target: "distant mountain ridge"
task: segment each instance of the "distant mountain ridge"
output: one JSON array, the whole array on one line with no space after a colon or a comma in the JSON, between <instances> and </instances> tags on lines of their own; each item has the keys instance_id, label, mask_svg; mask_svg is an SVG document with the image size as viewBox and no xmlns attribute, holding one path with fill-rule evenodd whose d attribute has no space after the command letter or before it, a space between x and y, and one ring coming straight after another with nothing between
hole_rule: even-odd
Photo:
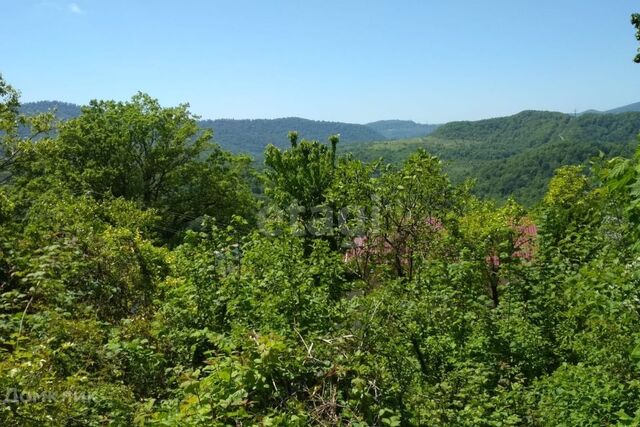
<instances>
[{"instance_id":1,"label":"distant mountain ridge","mask_svg":"<svg viewBox=\"0 0 640 427\"><path fill-rule=\"evenodd\" d=\"M246 153L256 157L261 157L265 148L269 143L283 148L289 144L287 137L288 131L297 130L302 138L322 140L333 134L340 134L342 144L347 144L387 139L383 134L366 125L325 121L317 121L294 117L271 119L238 120L232 119L200 120L199 124L202 128L214 130L214 141L223 148L236 153ZM78 116L81 111L81 106L75 104L57 101L25 102L21 107L22 112L30 115L54 110L58 119L67 120Z\"/></svg>"},{"instance_id":2,"label":"distant mountain ridge","mask_svg":"<svg viewBox=\"0 0 640 427\"><path fill-rule=\"evenodd\" d=\"M207 119L198 121L201 127L213 130L215 142L225 149L238 153L243 152L259 158L268 144L284 147L288 144L287 133L292 130L298 131L302 137L308 139L325 140L329 135L340 134L342 143L347 144L380 140L420 137L428 135L437 129L441 125L422 124L407 120L383 120L370 123L364 125L340 122L310 120L296 117L271 119ZM58 119L67 120L78 116L81 111L81 106L71 103L56 101L25 102L21 108L23 113L30 115L54 110Z\"/></svg>"}]
</instances>

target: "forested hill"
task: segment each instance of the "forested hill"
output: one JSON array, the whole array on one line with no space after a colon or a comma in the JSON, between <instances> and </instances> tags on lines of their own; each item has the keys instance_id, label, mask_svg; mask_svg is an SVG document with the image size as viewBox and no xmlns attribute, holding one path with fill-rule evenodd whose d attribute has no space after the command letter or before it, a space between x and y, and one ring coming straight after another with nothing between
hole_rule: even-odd
<instances>
[{"instance_id":1,"label":"forested hill","mask_svg":"<svg viewBox=\"0 0 640 427\"><path fill-rule=\"evenodd\" d=\"M492 158L501 157L513 151L519 151L521 147L530 147L547 142L565 124L570 120L571 116L562 113L541 111L524 111L512 116L473 121L450 122L442 126L433 133L434 137L452 140L465 140L482 142L495 148L495 153L491 155Z\"/></svg>"},{"instance_id":2,"label":"forested hill","mask_svg":"<svg viewBox=\"0 0 640 427\"><path fill-rule=\"evenodd\" d=\"M407 120L381 120L375 122L367 123L366 126L380 133L387 139L397 139L419 137L426 136L434 132L440 125L438 124L422 124Z\"/></svg>"},{"instance_id":3,"label":"forested hill","mask_svg":"<svg viewBox=\"0 0 640 427\"><path fill-rule=\"evenodd\" d=\"M296 130L305 138L310 139L325 140L329 135L340 134L341 141L347 144L352 143L388 139L385 135L365 125L339 122L317 121L293 117L288 118L247 120L220 119L214 120L200 120L199 125L204 128L211 128L214 133L214 140L223 148L236 153L247 153L255 157L261 157L265 148L269 143L283 148L288 145L287 133L292 130ZM31 115L54 110L58 119L65 120L76 117L80 114L81 107L75 104L56 101L27 102L21 106L21 110L24 114Z\"/></svg>"},{"instance_id":4,"label":"forested hill","mask_svg":"<svg viewBox=\"0 0 640 427\"><path fill-rule=\"evenodd\" d=\"M340 134L340 141L347 144L351 143L385 139L383 135L364 125L336 122L307 120L302 118L290 117L291 118L243 120L222 119L214 120L203 120L199 122L200 126L213 129L214 135L214 140L224 148L237 153L241 152L250 154L255 157L261 157L264 151L265 146L272 144L281 148L290 145L287 137L288 131L297 130L303 138L325 141L329 135Z\"/></svg>"},{"instance_id":5,"label":"forested hill","mask_svg":"<svg viewBox=\"0 0 640 427\"><path fill-rule=\"evenodd\" d=\"M637 143L636 136L640 130L640 113L632 112L617 114L586 114L578 116L552 112L525 111L513 116L470 122L454 122L443 125L429 136L422 138L378 142L363 144L348 149L361 159L370 160L381 157L390 162L400 162L421 147L438 156L447 163L447 170L453 180L458 182L468 178L476 178L476 192L481 195L500 200L512 195L522 202L531 205L540 199L554 170L563 165L584 163L601 151L607 156L630 155Z\"/></svg>"}]
</instances>

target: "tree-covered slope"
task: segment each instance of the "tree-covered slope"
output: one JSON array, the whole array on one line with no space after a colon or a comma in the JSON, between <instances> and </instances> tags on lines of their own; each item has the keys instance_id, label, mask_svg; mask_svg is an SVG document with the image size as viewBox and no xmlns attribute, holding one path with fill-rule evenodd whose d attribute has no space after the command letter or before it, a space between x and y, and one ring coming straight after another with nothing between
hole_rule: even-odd
<instances>
[{"instance_id":1,"label":"tree-covered slope","mask_svg":"<svg viewBox=\"0 0 640 427\"><path fill-rule=\"evenodd\" d=\"M562 113L539 111L524 111L513 116L476 121L452 122L441 127L432 135L438 138L449 140L462 140L480 142L486 145L476 153L484 158L506 157L519 152L523 149L529 148L546 143L559 133L571 117Z\"/></svg>"},{"instance_id":2,"label":"tree-covered slope","mask_svg":"<svg viewBox=\"0 0 640 427\"><path fill-rule=\"evenodd\" d=\"M440 125L436 124L423 124L408 120L383 120L369 123L365 125L381 134L388 139L398 139L418 137L426 136L434 132Z\"/></svg>"},{"instance_id":3,"label":"tree-covered slope","mask_svg":"<svg viewBox=\"0 0 640 427\"><path fill-rule=\"evenodd\" d=\"M455 182L470 178L477 179L476 190L478 194L500 200L512 195L523 203L532 204L540 199L555 168L565 165L582 163L602 152L607 155L630 155L636 142L636 136L640 130L640 113L633 112L617 114L587 114L576 117L568 114L549 112L525 111L514 116L470 122L454 122L443 125L430 136L407 140L374 142L345 148L361 159L370 160L381 157L388 161L396 163L402 161L419 148L424 148L447 162L447 171Z\"/></svg>"},{"instance_id":4,"label":"tree-covered slope","mask_svg":"<svg viewBox=\"0 0 640 427\"><path fill-rule=\"evenodd\" d=\"M270 144L280 147L285 147L288 143L286 136L289 131L296 130L307 139L325 140L328 135L339 134L343 143L350 143L386 139L383 135L363 125L339 122L317 121L293 117L288 118L245 120L222 119L214 120L200 120L200 127L212 129L214 133L214 140L224 148L233 152L245 152L257 157L261 157L265 147Z\"/></svg>"}]
</instances>

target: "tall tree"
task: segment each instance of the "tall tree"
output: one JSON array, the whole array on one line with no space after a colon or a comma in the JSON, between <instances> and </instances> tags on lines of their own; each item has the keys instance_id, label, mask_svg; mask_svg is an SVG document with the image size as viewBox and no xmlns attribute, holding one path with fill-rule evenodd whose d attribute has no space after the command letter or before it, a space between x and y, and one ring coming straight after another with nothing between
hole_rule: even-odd
<instances>
[{"instance_id":1,"label":"tall tree","mask_svg":"<svg viewBox=\"0 0 640 427\"><path fill-rule=\"evenodd\" d=\"M60 126L58 139L41 147L39 159L32 172L36 175L54 176L66 183L76 192L88 192L98 198L109 195L135 201L142 207L155 209L163 216L166 234L172 234L188 223L203 215L215 216L222 224L228 223L233 215L251 216L253 202L250 190L242 176L249 160L230 155L211 142L212 133L198 128L196 117L189 112L186 104L164 109L158 101L145 94L139 93L128 102L94 101L82 109L80 117L65 122Z\"/></svg>"},{"instance_id":2,"label":"tall tree","mask_svg":"<svg viewBox=\"0 0 640 427\"><path fill-rule=\"evenodd\" d=\"M302 140L298 143L298 133L293 131L289 133L291 149L282 151L270 144L265 151L265 163L268 168L266 172L266 192L281 209L299 208L300 218L307 240L307 253L313 235L318 234L312 225L316 210L330 209L330 216L331 224L335 223L335 206L327 203L327 193L334 180L336 168L336 148L339 141L339 135L334 135L329 138L330 147L317 141ZM337 247L337 238L329 237L333 248ZM325 236L332 234L330 230Z\"/></svg>"}]
</instances>

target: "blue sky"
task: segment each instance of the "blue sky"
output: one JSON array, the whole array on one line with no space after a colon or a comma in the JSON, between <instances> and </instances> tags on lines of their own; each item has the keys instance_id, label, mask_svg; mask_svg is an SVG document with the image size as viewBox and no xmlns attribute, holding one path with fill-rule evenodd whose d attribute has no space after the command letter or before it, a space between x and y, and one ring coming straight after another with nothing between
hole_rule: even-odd
<instances>
[{"instance_id":1,"label":"blue sky","mask_svg":"<svg viewBox=\"0 0 640 427\"><path fill-rule=\"evenodd\" d=\"M508 115L528 108L570 112L592 108L605 109L640 101L640 66L632 62L637 46L629 14L640 9L638 2L627 0L413 0L213 0L209 1L67 0L0 0L0 73L23 94L23 101L52 99L85 104L92 98L126 100L138 91L147 92L168 106L188 101L193 112L207 118L270 118L291 116L362 123L375 120L397 118L433 123Z\"/></svg>"}]
</instances>

